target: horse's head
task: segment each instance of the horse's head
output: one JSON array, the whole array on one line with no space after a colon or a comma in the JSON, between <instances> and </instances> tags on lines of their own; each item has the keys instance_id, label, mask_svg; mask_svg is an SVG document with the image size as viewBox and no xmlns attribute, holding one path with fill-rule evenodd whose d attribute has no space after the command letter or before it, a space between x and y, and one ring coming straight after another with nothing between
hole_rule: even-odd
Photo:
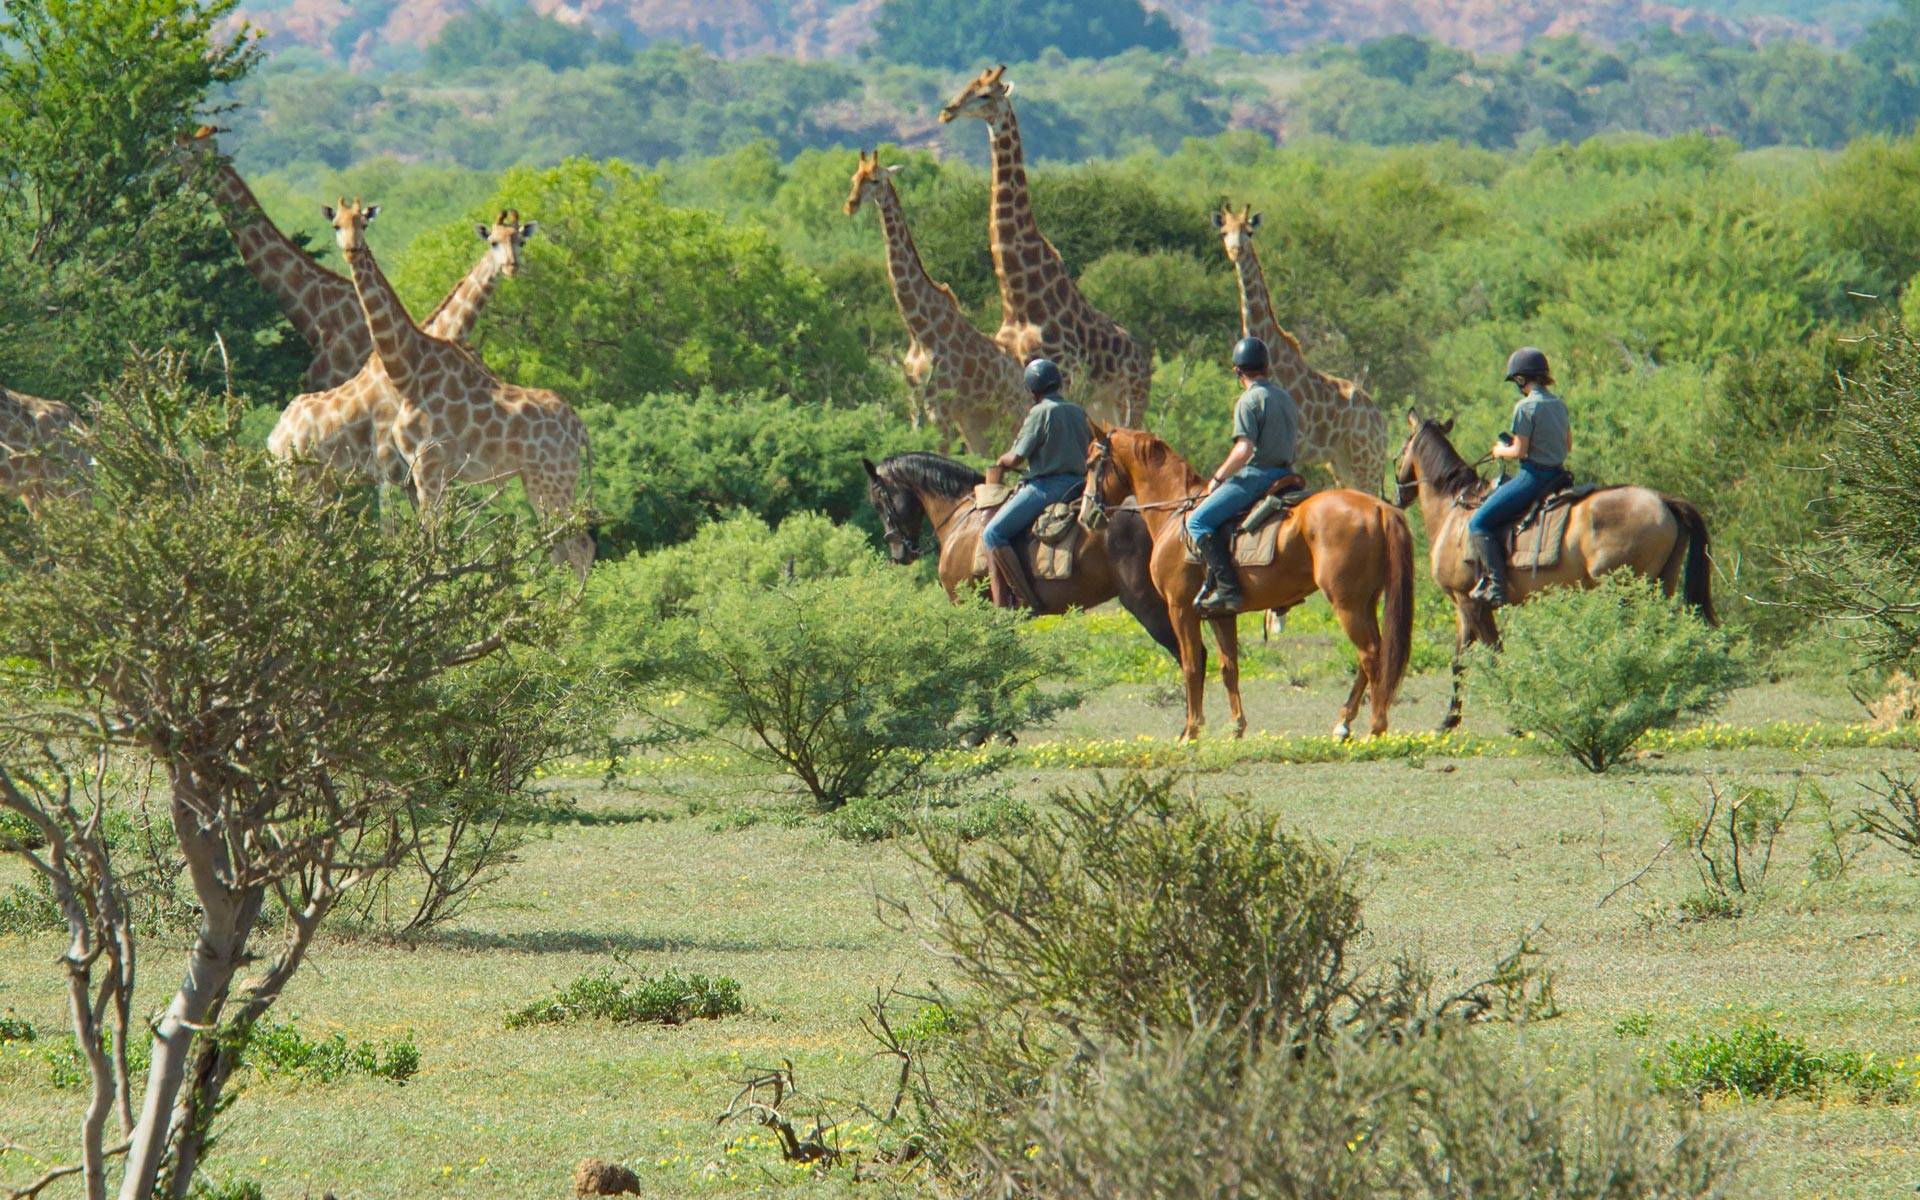
<instances>
[{"instance_id":1,"label":"horse's head","mask_svg":"<svg viewBox=\"0 0 1920 1200\"><path fill-rule=\"evenodd\" d=\"M1107 509L1118 507L1134 492L1132 480L1115 456L1112 430L1100 429L1089 450L1087 484L1082 503L1081 523L1090 529L1096 529L1105 522Z\"/></svg>"},{"instance_id":2,"label":"horse's head","mask_svg":"<svg viewBox=\"0 0 1920 1200\"><path fill-rule=\"evenodd\" d=\"M871 461L863 458L863 465L866 471L868 498L879 516L890 560L897 565L910 565L923 553L916 536L925 518L925 511L918 497L911 489L895 484L882 475Z\"/></svg>"},{"instance_id":3,"label":"horse's head","mask_svg":"<svg viewBox=\"0 0 1920 1200\"><path fill-rule=\"evenodd\" d=\"M1421 481L1419 447L1423 439L1438 436L1443 442L1454 426L1451 417L1443 422L1423 417L1414 409L1409 408L1408 415L1410 432L1396 458L1396 506L1404 510L1418 495Z\"/></svg>"}]
</instances>

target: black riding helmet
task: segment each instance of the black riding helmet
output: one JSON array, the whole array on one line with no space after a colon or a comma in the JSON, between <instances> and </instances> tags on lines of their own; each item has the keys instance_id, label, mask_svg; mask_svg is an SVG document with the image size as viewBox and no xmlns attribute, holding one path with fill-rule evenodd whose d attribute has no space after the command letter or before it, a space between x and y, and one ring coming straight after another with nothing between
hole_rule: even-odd
<instances>
[{"instance_id":1,"label":"black riding helmet","mask_svg":"<svg viewBox=\"0 0 1920 1200\"><path fill-rule=\"evenodd\" d=\"M1063 386L1064 380L1059 367L1048 358L1036 358L1027 364L1024 374L1024 385L1027 391L1036 395L1044 395L1057 391Z\"/></svg>"},{"instance_id":2,"label":"black riding helmet","mask_svg":"<svg viewBox=\"0 0 1920 1200\"><path fill-rule=\"evenodd\" d=\"M1548 360L1543 351L1533 347L1523 347L1513 352L1509 358L1507 365L1506 380L1510 382L1521 376L1545 376L1551 374Z\"/></svg>"},{"instance_id":3,"label":"black riding helmet","mask_svg":"<svg viewBox=\"0 0 1920 1200\"><path fill-rule=\"evenodd\" d=\"M1240 370L1251 372L1264 372L1270 368L1269 350L1264 341L1256 337L1244 337L1237 342L1233 348L1231 358L1232 366Z\"/></svg>"}]
</instances>

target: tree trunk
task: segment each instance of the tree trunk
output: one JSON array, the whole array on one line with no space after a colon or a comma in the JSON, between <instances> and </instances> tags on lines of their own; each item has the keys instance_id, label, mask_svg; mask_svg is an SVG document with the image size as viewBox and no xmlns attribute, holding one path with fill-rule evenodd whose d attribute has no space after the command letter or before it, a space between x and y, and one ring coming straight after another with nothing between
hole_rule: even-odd
<instances>
[{"instance_id":1,"label":"tree trunk","mask_svg":"<svg viewBox=\"0 0 1920 1200\"><path fill-rule=\"evenodd\" d=\"M133 1133L118 1200L150 1200L172 1132L170 1126L196 1035L231 987L264 900L264 888L231 889L226 847L220 835L219 798L202 796L192 766L176 759L170 766L174 827L203 913L181 986L154 1030L151 1065L140 1114Z\"/></svg>"}]
</instances>

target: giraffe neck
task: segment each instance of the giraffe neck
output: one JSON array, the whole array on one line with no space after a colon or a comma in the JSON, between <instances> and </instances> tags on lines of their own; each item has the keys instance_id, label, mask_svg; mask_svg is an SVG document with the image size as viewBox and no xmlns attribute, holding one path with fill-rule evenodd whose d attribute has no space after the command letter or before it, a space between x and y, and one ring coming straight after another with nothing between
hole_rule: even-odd
<instances>
[{"instance_id":1,"label":"giraffe neck","mask_svg":"<svg viewBox=\"0 0 1920 1200\"><path fill-rule=\"evenodd\" d=\"M935 351L948 347L970 329L953 293L933 280L927 273L909 229L897 193L890 182L883 181L876 191L876 201L885 234L887 263L896 304L912 335Z\"/></svg>"},{"instance_id":2,"label":"giraffe neck","mask_svg":"<svg viewBox=\"0 0 1920 1200\"><path fill-rule=\"evenodd\" d=\"M1308 366L1297 340L1279 325L1263 273L1252 246L1248 244L1241 253L1232 256L1238 279L1242 305L1243 336L1258 337L1268 346L1274 376L1284 386L1290 387L1307 374Z\"/></svg>"},{"instance_id":3,"label":"giraffe neck","mask_svg":"<svg viewBox=\"0 0 1920 1200\"><path fill-rule=\"evenodd\" d=\"M1004 315L1010 319L1025 319L1028 307L1037 301L1042 288L1030 286L1028 276L1035 268L1058 262L1057 253L1040 232L1032 210L1018 121L1010 105L1005 107L1003 116L992 120L992 210L990 230L990 243L1001 292Z\"/></svg>"},{"instance_id":4,"label":"giraffe neck","mask_svg":"<svg viewBox=\"0 0 1920 1200\"><path fill-rule=\"evenodd\" d=\"M209 183L217 208L239 251L243 263L260 284L273 296L296 329L317 352L326 340L341 333L317 317L325 306L317 302L316 291L345 290L349 281L321 266L272 223L252 191L229 162L218 159Z\"/></svg>"},{"instance_id":5,"label":"giraffe neck","mask_svg":"<svg viewBox=\"0 0 1920 1200\"><path fill-rule=\"evenodd\" d=\"M425 364L426 354L434 344L414 323L383 273L371 251L364 246L345 255L375 349L396 389L404 395L410 392Z\"/></svg>"},{"instance_id":6,"label":"giraffe neck","mask_svg":"<svg viewBox=\"0 0 1920 1200\"><path fill-rule=\"evenodd\" d=\"M464 341L470 334L483 310L497 286L503 272L497 255L488 247L470 271L447 295L421 325L422 330L430 336L449 341Z\"/></svg>"}]
</instances>

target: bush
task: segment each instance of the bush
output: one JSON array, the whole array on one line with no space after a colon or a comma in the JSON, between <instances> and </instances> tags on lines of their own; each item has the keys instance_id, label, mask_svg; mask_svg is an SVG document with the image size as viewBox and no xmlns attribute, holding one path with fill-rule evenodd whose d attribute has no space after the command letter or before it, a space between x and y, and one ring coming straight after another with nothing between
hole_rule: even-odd
<instances>
[{"instance_id":1,"label":"bush","mask_svg":"<svg viewBox=\"0 0 1920 1200\"><path fill-rule=\"evenodd\" d=\"M1712 1033L1667 1041L1659 1057L1648 1060L1647 1067L1657 1087L1696 1099L1713 1092L1747 1098L1821 1097L1838 1088L1858 1099L1905 1099L1913 1094L1916 1081L1900 1077L1891 1066L1877 1061L1874 1055L1850 1051L1814 1053L1800 1040L1785 1036L1758 1019L1744 1023L1729 1035Z\"/></svg>"},{"instance_id":2,"label":"bush","mask_svg":"<svg viewBox=\"0 0 1920 1200\"><path fill-rule=\"evenodd\" d=\"M1706 799L1689 806L1670 796L1663 798L1668 828L1673 841L1681 846L1698 873L1702 890L1682 902L1682 914L1695 919L1733 918L1742 915L1744 903L1762 898L1775 842L1799 804L1799 788L1784 796L1770 789L1753 784L1727 793L1710 781ZM1810 787L1811 793L1825 801L1817 787Z\"/></svg>"},{"instance_id":3,"label":"bush","mask_svg":"<svg viewBox=\"0 0 1920 1200\"><path fill-rule=\"evenodd\" d=\"M351 1044L338 1031L318 1040L308 1038L292 1025L267 1021L254 1026L247 1039L244 1061L265 1076L301 1076L324 1084L355 1073L404 1085L420 1070L420 1054L410 1032L397 1039L384 1041L379 1048L367 1040Z\"/></svg>"},{"instance_id":4,"label":"bush","mask_svg":"<svg viewBox=\"0 0 1920 1200\"><path fill-rule=\"evenodd\" d=\"M996 1173L1039 1200L1105 1200L1109 1197L1287 1197L1293 1200L1472 1196L1479 1200L1622 1200L1645 1197L1717 1198L1732 1193L1740 1152L1733 1137L1699 1129L1688 1113L1671 1111L1618 1072L1604 1072L1583 1088L1487 1044L1491 1035L1456 1029L1444 1037L1382 1043L1343 1038L1302 1053L1247 1042L1234 1030L1205 1026L1131 1047L1105 1047L1085 1087L1054 1080L1043 1102L1022 1117L1019 1143L1032 1149Z\"/></svg>"},{"instance_id":5,"label":"bush","mask_svg":"<svg viewBox=\"0 0 1920 1200\"><path fill-rule=\"evenodd\" d=\"M538 1001L509 1013L505 1020L506 1028L515 1029L544 1024L560 1024L585 1019L601 1019L619 1023L650 1023L677 1025L692 1019L715 1019L743 1011L738 982L726 976L709 977L698 973L682 976L670 970L658 977L617 975L609 968L593 974L579 976L549 999Z\"/></svg>"},{"instance_id":6,"label":"bush","mask_svg":"<svg viewBox=\"0 0 1920 1200\"><path fill-rule=\"evenodd\" d=\"M913 431L903 417L881 408L836 409L758 395L704 393L696 397L653 395L624 410L594 406L583 413L594 442L595 505L606 516L597 533L603 557L656 549L684 541L712 521L743 509L776 524L800 512L814 511L864 530L877 530L859 464L861 456L933 447L934 430Z\"/></svg>"},{"instance_id":7,"label":"bush","mask_svg":"<svg viewBox=\"0 0 1920 1200\"><path fill-rule=\"evenodd\" d=\"M1078 702L1077 693L1040 686L1068 671L1060 638L1024 628L1019 616L980 605L952 606L943 594L898 572L873 570L851 577L725 587L689 603L687 614L664 623L650 644L660 658L650 710L659 725L681 740L716 743L752 766L796 781L824 812L861 796L882 798L911 791L931 776L985 770L980 764L936 772L934 757L968 738L980 739L1033 725Z\"/></svg>"},{"instance_id":8,"label":"bush","mask_svg":"<svg viewBox=\"0 0 1920 1200\"><path fill-rule=\"evenodd\" d=\"M1001 834L1021 832L1032 827L1036 817L1031 807L1000 786L983 794L956 794L957 789L936 788L920 794L873 799L855 799L829 815L824 825L835 838L853 842L878 842L898 837L924 825L970 841Z\"/></svg>"},{"instance_id":9,"label":"bush","mask_svg":"<svg viewBox=\"0 0 1920 1200\"><path fill-rule=\"evenodd\" d=\"M1470 663L1475 690L1504 710L1510 723L1550 739L1592 772L1601 773L1622 760L1646 732L1713 711L1748 676L1743 651L1728 637L1661 594L1657 584L1622 571L1608 576L1592 590L1560 588L1504 613L1503 647L1497 651L1477 647Z\"/></svg>"},{"instance_id":10,"label":"bush","mask_svg":"<svg viewBox=\"0 0 1920 1200\"><path fill-rule=\"evenodd\" d=\"M6 1014L0 1017L0 1043L15 1041L28 1042L36 1040L37 1032L29 1021L16 1015L12 1009L8 1009Z\"/></svg>"},{"instance_id":11,"label":"bush","mask_svg":"<svg viewBox=\"0 0 1920 1200\"><path fill-rule=\"evenodd\" d=\"M1920 865L1920 784L1908 776L1882 773L1882 787L1867 785L1866 789L1875 801L1854 813L1858 827L1865 833L1898 851Z\"/></svg>"}]
</instances>

